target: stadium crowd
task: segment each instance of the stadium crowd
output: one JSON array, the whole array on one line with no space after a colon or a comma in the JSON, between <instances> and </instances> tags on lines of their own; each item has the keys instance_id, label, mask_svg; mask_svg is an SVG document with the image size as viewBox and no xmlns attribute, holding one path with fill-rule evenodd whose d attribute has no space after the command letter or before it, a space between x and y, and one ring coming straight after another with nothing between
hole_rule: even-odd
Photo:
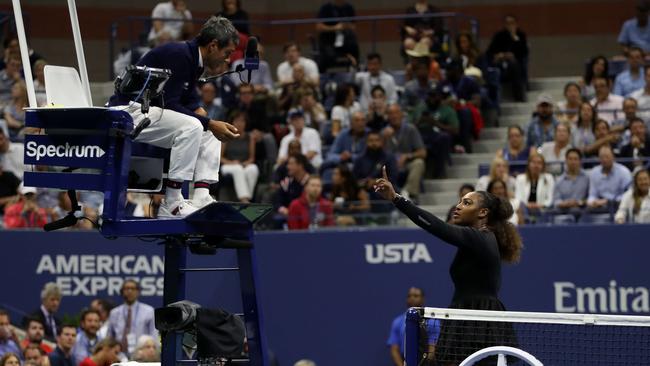
<instances>
[{"instance_id":1,"label":"stadium crowd","mask_svg":"<svg viewBox=\"0 0 650 366\"><path fill-rule=\"evenodd\" d=\"M251 84L243 83L237 74L200 85L202 104L211 117L229 121L245 132L240 139L222 144L221 181L211 192L221 200L273 203L274 213L263 225L267 228L299 229L339 225L371 225L395 223L391 206L378 200L372 188L384 164L404 196L418 202L426 179L445 179L453 154L470 153L484 126L496 126L504 86L511 88L511 99L522 102L526 100L529 52L527 38L514 15L508 15L484 51L477 47L473 34L460 31L451 42L440 18L409 18L401 28L403 69L392 71L383 68L382 55L374 52L361 56L353 22L325 21L316 25L317 46L306 52L294 41L284 45L284 62L271 66L264 59L263 37L260 41L260 69L254 72ZM647 35L639 30L647 21L648 5L640 2L637 17L624 24L619 39L627 60L625 70L613 75L607 57L595 56L588 64L583 78L565 85L564 100L555 103L549 94L538 96L531 119L509 127L504 147L497 151L489 173L471 184L510 198L515 206L515 223L593 221L650 222L650 201L645 157L650 156L647 131L650 120L650 68L644 67ZM0 130L0 210L4 229L40 227L71 210L66 192L22 186L23 171L45 167L23 165L24 120L27 97L17 39L9 37L4 40L4 55L0 73L0 106L4 112ZM193 33L189 3L177 0L157 4L151 17L179 20L154 20L142 47L121 55L114 65L117 72L135 60L150 47L191 37ZM240 33L240 44L229 65L206 65L206 75L221 73L242 63L243 50L251 34L247 14L238 0L224 0L219 14L234 21ZM162 196L128 193L127 212L133 216L155 217ZM79 192L86 220L79 221L79 229L91 229L101 216L103 195L93 192ZM322 19L356 15L353 4L338 0L324 4L316 15ZM30 52L38 103L45 106L44 56ZM405 11L409 14L433 14L441 10L419 0Z\"/></svg>"}]
</instances>

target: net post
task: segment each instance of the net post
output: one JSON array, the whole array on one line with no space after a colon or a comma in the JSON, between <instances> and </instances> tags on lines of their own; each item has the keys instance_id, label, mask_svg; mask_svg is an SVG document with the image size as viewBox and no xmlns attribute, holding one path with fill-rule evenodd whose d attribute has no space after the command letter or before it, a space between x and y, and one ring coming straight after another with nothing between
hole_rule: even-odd
<instances>
[{"instance_id":1,"label":"net post","mask_svg":"<svg viewBox=\"0 0 650 366\"><path fill-rule=\"evenodd\" d=\"M422 318L421 308L409 308L406 314L405 341L404 339L405 365L412 366L416 366L418 363L418 345L420 341L419 336L419 325Z\"/></svg>"}]
</instances>

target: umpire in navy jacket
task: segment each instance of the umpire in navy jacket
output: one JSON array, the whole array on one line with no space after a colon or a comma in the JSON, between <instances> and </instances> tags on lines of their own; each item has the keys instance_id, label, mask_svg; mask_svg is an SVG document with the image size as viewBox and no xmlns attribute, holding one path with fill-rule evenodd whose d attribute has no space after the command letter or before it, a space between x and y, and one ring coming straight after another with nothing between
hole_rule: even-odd
<instances>
[{"instance_id":1,"label":"umpire in navy jacket","mask_svg":"<svg viewBox=\"0 0 650 366\"><path fill-rule=\"evenodd\" d=\"M205 110L199 106L200 100L197 89L197 81L203 72L205 64L214 65L227 61L237 45L239 38L237 31L227 18L213 16L203 26L197 37L189 41L168 43L153 49L143 56L138 65L171 70L172 74L165 85L163 97L152 101L149 113L151 124L141 132L136 141L171 149L170 163L165 198L159 209L159 217L183 217L213 202L213 198L209 194L209 185L218 181L221 147L221 142L240 137L237 128L225 122L209 119ZM109 104L115 108L124 109L131 115L136 126L144 120L139 103L131 101L128 96L117 94L112 96ZM180 191L181 185L186 180L194 182L194 194L192 200L185 200Z\"/></svg>"}]
</instances>

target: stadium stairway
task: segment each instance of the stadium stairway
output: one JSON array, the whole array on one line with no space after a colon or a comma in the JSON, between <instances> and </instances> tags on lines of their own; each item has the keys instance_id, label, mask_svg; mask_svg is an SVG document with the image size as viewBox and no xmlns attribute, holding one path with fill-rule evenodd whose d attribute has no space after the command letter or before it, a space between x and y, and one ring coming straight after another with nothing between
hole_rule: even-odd
<instances>
[{"instance_id":1,"label":"stadium stairway","mask_svg":"<svg viewBox=\"0 0 650 366\"><path fill-rule=\"evenodd\" d=\"M448 169L448 179L424 180L424 191L419 198L421 207L434 214L444 220L450 207L458 201L458 189L463 183L475 184L478 179L478 165L484 163L489 165L497 150L505 146L507 131L508 126L519 124L522 128L529 122L531 115L535 108L535 102L538 96L543 93L549 93L556 102L563 99L563 89L566 82L579 80L579 77L551 77L549 78L539 78L531 80L530 90L527 95L527 103L516 103L505 100L501 103L502 113L499 119L499 127L487 127L482 130L480 139L474 142L474 153L468 154L452 154L452 165ZM401 219L400 224L408 226L415 226L408 219Z\"/></svg>"}]
</instances>

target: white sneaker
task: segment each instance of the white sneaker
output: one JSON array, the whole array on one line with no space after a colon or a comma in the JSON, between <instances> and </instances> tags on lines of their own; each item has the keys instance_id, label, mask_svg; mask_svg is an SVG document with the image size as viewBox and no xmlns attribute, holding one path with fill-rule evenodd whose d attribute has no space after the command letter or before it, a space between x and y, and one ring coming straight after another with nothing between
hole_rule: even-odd
<instances>
[{"instance_id":1,"label":"white sneaker","mask_svg":"<svg viewBox=\"0 0 650 366\"><path fill-rule=\"evenodd\" d=\"M165 201L162 202L159 208L158 217L161 218L183 218L198 210L198 208L194 206L190 200L182 200L169 203Z\"/></svg>"},{"instance_id":2,"label":"white sneaker","mask_svg":"<svg viewBox=\"0 0 650 366\"><path fill-rule=\"evenodd\" d=\"M191 201L192 204L197 210L216 202L217 202L212 196L208 195L209 196L198 199L194 198Z\"/></svg>"}]
</instances>

